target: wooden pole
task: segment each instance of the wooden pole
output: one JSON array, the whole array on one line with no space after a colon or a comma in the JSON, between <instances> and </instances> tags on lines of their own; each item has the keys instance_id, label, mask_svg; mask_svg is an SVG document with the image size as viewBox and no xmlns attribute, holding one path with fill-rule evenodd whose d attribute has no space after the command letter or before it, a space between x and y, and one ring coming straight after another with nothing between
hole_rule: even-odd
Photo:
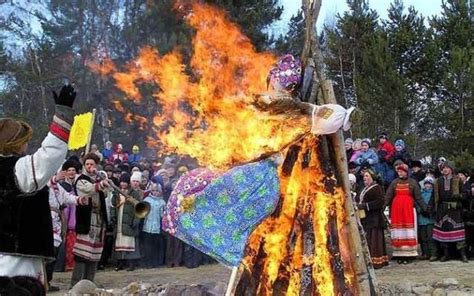
<instances>
[{"instance_id":1,"label":"wooden pole","mask_svg":"<svg viewBox=\"0 0 474 296\"><path fill-rule=\"evenodd\" d=\"M88 139L85 152L84 155L86 155L90 150L91 142L93 131L94 125L96 114L96 110L95 107L92 111L91 128L90 132L88 136Z\"/></svg>"},{"instance_id":2,"label":"wooden pole","mask_svg":"<svg viewBox=\"0 0 474 296\"><path fill-rule=\"evenodd\" d=\"M345 206L345 210L348 217L347 227L349 228L351 250L354 257L360 295L378 295L375 272L370 263L371 261L366 240L359 220L355 212L350 189L350 185L348 175L347 159L344 147L344 138L340 129L337 133L327 136L328 140L334 151L336 168L336 177L340 186L342 187L346 195ZM327 104L337 104L335 97L331 80L323 80L322 85L323 100Z\"/></svg>"},{"instance_id":3,"label":"wooden pole","mask_svg":"<svg viewBox=\"0 0 474 296\"><path fill-rule=\"evenodd\" d=\"M235 266L232 268L232 272L230 278L225 295L226 296L231 296L232 294L233 289L237 276L237 272L238 274L239 267Z\"/></svg>"}]
</instances>

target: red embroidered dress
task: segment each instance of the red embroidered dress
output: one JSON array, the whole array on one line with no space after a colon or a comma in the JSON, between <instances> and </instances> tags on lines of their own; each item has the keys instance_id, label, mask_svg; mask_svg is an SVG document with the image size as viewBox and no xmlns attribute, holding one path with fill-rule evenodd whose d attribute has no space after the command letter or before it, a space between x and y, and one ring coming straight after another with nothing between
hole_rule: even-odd
<instances>
[{"instance_id":1,"label":"red embroidered dress","mask_svg":"<svg viewBox=\"0 0 474 296\"><path fill-rule=\"evenodd\" d=\"M417 250L416 216L414 209L414 198L410 192L409 183L396 183L395 194L391 208L391 235L393 250L393 257L414 257L418 255Z\"/></svg>"}]
</instances>

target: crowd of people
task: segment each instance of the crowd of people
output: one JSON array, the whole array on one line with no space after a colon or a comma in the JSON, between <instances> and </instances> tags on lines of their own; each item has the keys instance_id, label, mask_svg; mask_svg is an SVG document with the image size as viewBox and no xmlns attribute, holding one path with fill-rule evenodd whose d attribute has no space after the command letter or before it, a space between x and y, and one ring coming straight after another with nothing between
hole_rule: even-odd
<instances>
[{"instance_id":1,"label":"crowd of people","mask_svg":"<svg viewBox=\"0 0 474 296\"><path fill-rule=\"evenodd\" d=\"M374 267L379 268L388 265L389 261L384 231L389 230L393 258L401 264L407 264L415 260L446 261L456 257L465 262L474 257L474 186L469 168L456 168L452 162L443 157L438 158L435 165L423 164L420 160L412 159L407 150L403 139L397 139L393 145L386 133L381 133L378 138L378 144L374 146L369 138L353 140L347 137L345 144L349 170L349 177L356 207L363 227ZM388 215L384 213L388 208Z\"/></svg>"},{"instance_id":2,"label":"crowd of people","mask_svg":"<svg viewBox=\"0 0 474 296\"><path fill-rule=\"evenodd\" d=\"M133 145L129 153L125 151L122 144L112 144L109 140L101 151L97 145L92 145L89 153L81 157L72 156L63 164L61 170L48 182L55 243L56 260L47 264L47 281L51 281L53 271L72 271L71 287L82 279L94 280L96 271L111 266L117 271L123 270L132 271L137 267L148 268L185 266L191 269L214 261L199 251L162 231L161 220L166 203L176 182L182 174L196 167L196 163L191 159L171 155L150 161L141 156L139 145ZM75 199L86 195L91 202L86 205L76 205ZM146 214L138 212L137 203L145 202L149 205ZM56 290L55 286L49 285L49 290Z\"/></svg>"},{"instance_id":3,"label":"crowd of people","mask_svg":"<svg viewBox=\"0 0 474 296\"><path fill-rule=\"evenodd\" d=\"M24 121L8 118L0 118L0 173L3 177L0 185L0 295L45 295L46 291L58 291L51 283L54 271L72 271L71 286L85 279L93 281L98 270L111 266L117 271L124 269L131 271L137 267L146 268L185 266L191 268L214 262L210 257L162 231L161 220L166 203L176 182L181 175L197 166L193 159L171 155L150 161L142 157L139 146L133 145L130 153L125 152L122 145L107 142L101 151L97 145L92 145L86 155L67 157L69 136L73 120L76 93L71 85L64 85L58 95L54 91L55 112L49 131L40 148L31 154L27 154L28 142L32 139L33 128Z\"/></svg>"}]
</instances>

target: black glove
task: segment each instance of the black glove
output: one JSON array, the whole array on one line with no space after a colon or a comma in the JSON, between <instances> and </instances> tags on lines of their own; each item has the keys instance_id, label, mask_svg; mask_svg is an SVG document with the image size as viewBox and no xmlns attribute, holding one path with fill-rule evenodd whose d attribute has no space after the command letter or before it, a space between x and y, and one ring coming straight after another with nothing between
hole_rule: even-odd
<instances>
[{"instance_id":1,"label":"black glove","mask_svg":"<svg viewBox=\"0 0 474 296\"><path fill-rule=\"evenodd\" d=\"M64 85L61 89L59 95L54 91L53 90L53 95L55 102L55 104L70 107L72 108L76 95L76 93L71 85Z\"/></svg>"}]
</instances>

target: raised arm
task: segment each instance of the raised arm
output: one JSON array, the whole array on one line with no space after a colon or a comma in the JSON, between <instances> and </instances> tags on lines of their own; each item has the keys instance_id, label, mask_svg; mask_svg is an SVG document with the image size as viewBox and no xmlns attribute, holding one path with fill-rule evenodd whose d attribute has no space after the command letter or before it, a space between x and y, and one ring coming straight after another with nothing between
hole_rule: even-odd
<instances>
[{"instance_id":1,"label":"raised arm","mask_svg":"<svg viewBox=\"0 0 474 296\"><path fill-rule=\"evenodd\" d=\"M67 145L70 131L73 120L73 111L72 107L76 94L72 86L64 86L61 90L59 96L54 93L56 107L54 116L51 124L49 133L43 141L40 148L34 154L21 157L17 162L15 166L15 175L19 189L25 193L30 193L43 188L54 174L56 173L62 164L67 154Z\"/></svg>"}]
</instances>

